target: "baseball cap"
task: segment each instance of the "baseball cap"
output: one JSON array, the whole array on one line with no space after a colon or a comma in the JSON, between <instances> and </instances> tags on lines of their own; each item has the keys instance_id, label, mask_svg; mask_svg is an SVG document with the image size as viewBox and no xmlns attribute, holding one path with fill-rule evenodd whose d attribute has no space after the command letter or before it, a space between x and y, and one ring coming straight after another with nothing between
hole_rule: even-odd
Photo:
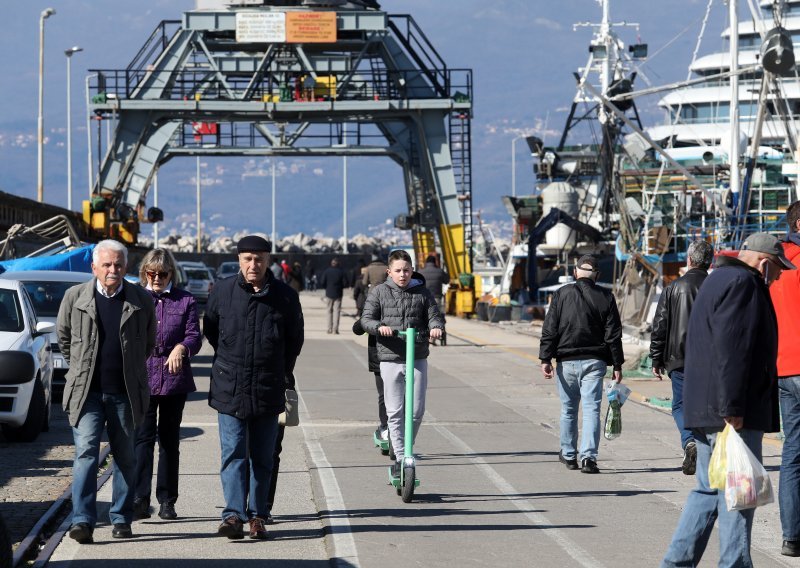
<instances>
[{"instance_id":1,"label":"baseball cap","mask_svg":"<svg viewBox=\"0 0 800 568\"><path fill-rule=\"evenodd\" d=\"M766 233L754 233L748 237L742 245L741 250L749 250L769 254L776 256L785 269L793 270L797 267L789 261L785 256L783 248L779 240L773 235Z\"/></svg>"},{"instance_id":2,"label":"baseball cap","mask_svg":"<svg viewBox=\"0 0 800 568\"><path fill-rule=\"evenodd\" d=\"M595 272L599 271L598 267L597 260L593 255L587 254L579 258L576 264L576 268L583 270Z\"/></svg>"}]
</instances>

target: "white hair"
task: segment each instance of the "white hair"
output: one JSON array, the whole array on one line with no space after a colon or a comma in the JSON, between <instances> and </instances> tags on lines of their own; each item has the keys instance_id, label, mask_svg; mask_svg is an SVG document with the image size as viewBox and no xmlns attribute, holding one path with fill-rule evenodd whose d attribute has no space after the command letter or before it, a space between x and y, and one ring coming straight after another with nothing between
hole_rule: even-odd
<instances>
[{"instance_id":1,"label":"white hair","mask_svg":"<svg viewBox=\"0 0 800 568\"><path fill-rule=\"evenodd\" d=\"M96 244L92 253L92 259L93 263L98 263L99 255L102 250L107 250L122 254L125 263L127 266L128 256L128 252L127 247L118 241L110 239L106 239Z\"/></svg>"}]
</instances>

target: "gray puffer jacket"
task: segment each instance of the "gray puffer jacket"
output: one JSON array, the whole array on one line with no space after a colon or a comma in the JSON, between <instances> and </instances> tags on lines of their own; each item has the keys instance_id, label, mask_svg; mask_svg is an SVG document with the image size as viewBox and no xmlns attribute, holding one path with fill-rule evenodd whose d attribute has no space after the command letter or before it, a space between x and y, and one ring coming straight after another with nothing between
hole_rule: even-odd
<instances>
[{"instance_id":1,"label":"gray puffer jacket","mask_svg":"<svg viewBox=\"0 0 800 568\"><path fill-rule=\"evenodd\" d=\"M385 337L378 334L378 327L387 326L394 330L404 330L412 327L421 332L426 336L430 329L439 328L444 330L444 320L431 293L426 287L424 277L415 271L408 286L403 290L389 278L385 282L370 289L362 314L361 323L364 329L369 333L377 336L378 359L383 362L405 362L405 340L401 337ZM428 340L416 343L415 360L426 359L429 353Z\"/></svg>"}]
</instances>

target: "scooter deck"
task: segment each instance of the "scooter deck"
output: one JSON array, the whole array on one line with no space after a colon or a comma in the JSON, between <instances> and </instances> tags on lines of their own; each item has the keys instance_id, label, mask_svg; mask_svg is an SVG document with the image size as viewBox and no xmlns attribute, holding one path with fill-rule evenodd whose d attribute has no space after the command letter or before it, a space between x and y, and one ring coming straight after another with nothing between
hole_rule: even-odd
<instances>
[{"instance_id":1,"label":"scooter deck","mask_svg":"<svg viewBox=\"0 0 800 568\"><path fill-rule=\"evenodd\" d=\"M391 466L388 470L388 474L390 483L394 488L401 488L401 481L400 477L393 477L391 471ZM415 477L414 483L415 487L419 487L420 483L420 479Z\"/></svg>"},{"instance_id":2,"label":"scooter deck","mask_svg":"<svg viewBox=\"0 0 800 568\"><path fill-rule=\"evenodd\" d=\"M373 432L373 441L375 446L388 453L389 447L389 440L384 440L380 438Z\"/></svg>"}]
</instances>

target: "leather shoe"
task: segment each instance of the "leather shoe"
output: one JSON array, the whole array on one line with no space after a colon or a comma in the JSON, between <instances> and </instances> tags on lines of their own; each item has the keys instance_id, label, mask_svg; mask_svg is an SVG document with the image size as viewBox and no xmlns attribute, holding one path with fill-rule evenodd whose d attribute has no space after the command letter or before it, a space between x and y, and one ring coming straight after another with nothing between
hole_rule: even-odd
<instances>
[{"instance_id":1,"label":"leather shoe","mask_svg":"<svg viewBox=\"0 0 800 568\"><path fill-rule=\"evenodd\" d=\"M130 524L126 523L116 523L113 525L112 536L113 538L124 539L133 537L133 535Z\"/></svg>"},{"instance_id":2,"label":"leather shoe","mask_svg":"<svg viewBox=\"0 0 800 568\"><path fill-rule=\"evenodd\" d=\"M93 528L87 523L80 522L71 526L69 530L69 537L81 544L88 544L93 542Z\"/></svg>"},{"instance_id":3,"label":"leather shoe","mask_svg":"<svg viewBox=\"0 0 800 568\"><path fill-rule=\"evenodd\" d=\"M133 504L133 516L134 520L139 520L146 519L151 517L149 500L144 498L135 498Z\"/></svg>"},{"instance_id":4,"label":"leather shoe","mask_svg":"<svg viewBox=\"0 0 800 568\"><path fill-rule=\"evenodd\" d=\"M566 466L567 469L571 470L575 470L579 469L578 463L576 458L568 459L563 456L563 452L559 450L559 461Z\"/></svg>"},{"instance_id":5,"label":"leather shoe","mask_svg":"<svg viewBox=\"0 0 800 568\"><path fill-rule=\"evenodd\" d=\"M263 518L258 517L254 517L249 520L249 538L259 540L266 540L268 537L267 532L265 528L265 522Z\"/></svg>"},{"instance_id":6,"label":"leather shoe","mask_svg":"<svg viewBox=\"0 0 800 568\"><path fill-rule=\"evenodd\" d=\"M781 554L785 556L794 557L800 557L800 541L794 541L784 540L782 545Z\"/></svg>"},{"instance_id":7,"label":"leather shoe","mask_svg":"<svg viewBox=\"0 0 800 568\"><path fill-rule=\"evenodd\" d=\"M174 520L178 518L177 514L174 507L174 504L169 502L165 502L160 505L160 509L158 515L161 519L168 520Z\"/></svg>"},{"instance_id":8,"label":"leather shoe","mask_svg":"<svg viewBox=\"0 0 800 568\"><path fill-rule=\"evenodd\" d=\"M232 515L225 518L218 528L218 536L224 536L230 539L244 539L243 523L239 518L234 515Z\"/></svg>"}]
</instances>

